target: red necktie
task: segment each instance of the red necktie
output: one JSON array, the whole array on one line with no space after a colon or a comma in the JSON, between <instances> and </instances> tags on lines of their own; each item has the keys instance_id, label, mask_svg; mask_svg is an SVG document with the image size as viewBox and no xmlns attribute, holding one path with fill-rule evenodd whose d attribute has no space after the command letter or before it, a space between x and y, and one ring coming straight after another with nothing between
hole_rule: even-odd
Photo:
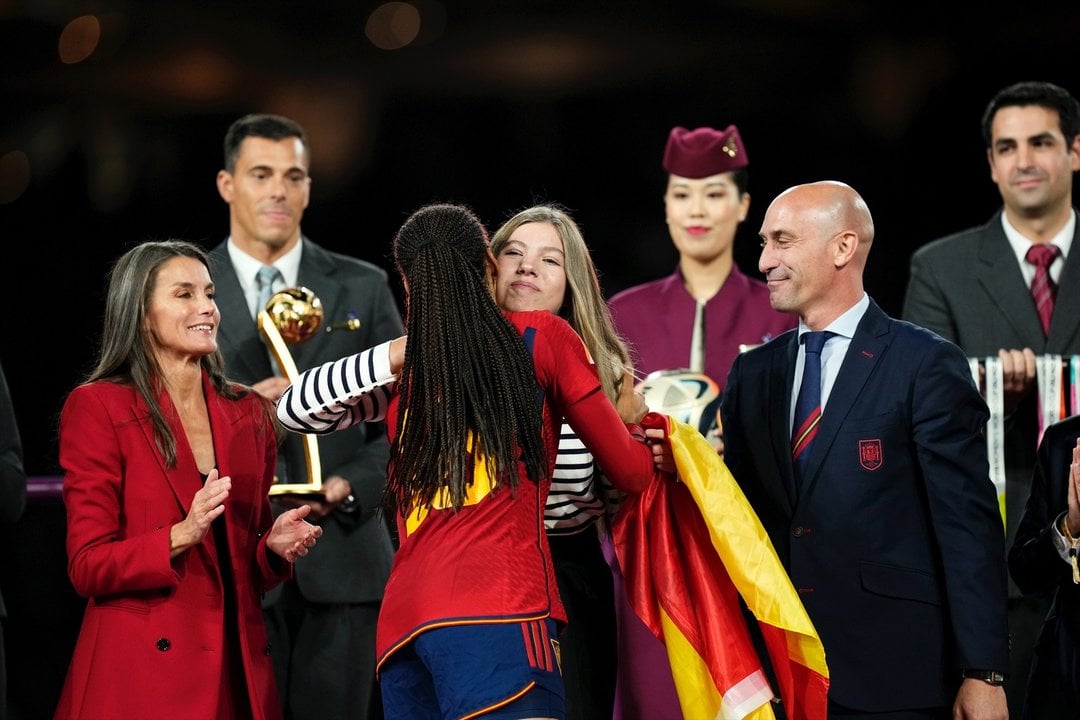
<instances>
[{"instance_id":1,"label":"red necktie","mask_svg":"<svg viewBox=\"0 0 1080 720\"><path fill-rule=\"evenodd\" d=\"M1052 244L1034 244L1028 250L1025 257L1026 261L1035 266L1035 274L1031 286L1031 293L1044 331L1044 335L1048 335L1057 287L1049 275L1049 267L1060 253L1060 249Z\"/></svg>"}]
</instances>

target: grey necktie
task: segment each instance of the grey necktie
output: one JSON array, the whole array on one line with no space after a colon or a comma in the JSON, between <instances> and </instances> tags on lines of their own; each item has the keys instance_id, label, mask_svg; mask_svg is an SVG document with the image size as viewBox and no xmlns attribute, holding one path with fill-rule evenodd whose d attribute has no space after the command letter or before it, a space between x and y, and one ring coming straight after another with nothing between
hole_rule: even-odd
<instances>
[{"instance_id":1,"label":"grey necktie","mask_svg":"<svg viewBox=\"0 0 1080 720\"><path fill-rule=\"evenodd\" d=\"M259 269L256 279L256 284L259 292L255 312L256 317L265 307L274 291L274 284L279 280L283 282L283 277L280 271L275 267L271 265L264 265Z\"/></svg>"},{"instance_id":2,"label":"grey necktie","mask_svg":"<svg viewBox=\"0 0 1080 720\"><path fill-rule=\"evenodd\" d=\"M258 313L265 309L268 302L274 291L274 284L278 281L284 282L283 274L275 267L270 265L264 265L258 270L256 282L259 293L254 317L258 318ZM269 356L271 369L273 374L278 375L282 374L271 350Z\"/></svg>"}]
</instances>

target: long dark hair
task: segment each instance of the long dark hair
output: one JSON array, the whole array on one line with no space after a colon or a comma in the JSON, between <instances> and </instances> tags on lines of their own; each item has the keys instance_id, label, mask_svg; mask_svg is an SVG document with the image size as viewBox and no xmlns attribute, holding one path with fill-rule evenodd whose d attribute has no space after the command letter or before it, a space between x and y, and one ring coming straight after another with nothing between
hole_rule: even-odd
<instances>
[{"instance_id":1,"label":"long dark hair","mask_svg":"<svg viewBox=\"0 0 1080 720\"><path fill-rule=\"evenodd\" d=\"M101 340L95 366L83 382L87 383L103 380L134 385L149 409L157 445L168 467L175 467L177 463L175 438L157 399L161 386L161 371L152 348L150 336L146 329L146 318L161 267L175 257L195 258L211 271L208 257L203 249L189 241L173 240L146 241L131 248L115 261L110 271ZM216 391L226 398L235 399L244 393L243 389L232 384L226 377L223 357L218 349L200 359L200 364L208 374Z\"/></svg>"},{"instance_id":2,"label":"long dark hair","mask_svg":"<svg viewBox=\"0 0 1080 720\"><path fill-rule=\"evenodd\" d=\"M527 478L535 482L548 473L542 413L532 361L519 333L496 306L486 276L488 237L481 223L467 207L438 203L418 209L405 222L394 239L394 258L407 290L405 327L408 334L405 358L399 382L400 404L395 438L391 446L387 500L403 514L413 507L430 507L443 487L454 510L461 508L476 462L485 462L488 475L496 483L517 487L519 458L525 465Z\"/></svg>"}]
</instances>

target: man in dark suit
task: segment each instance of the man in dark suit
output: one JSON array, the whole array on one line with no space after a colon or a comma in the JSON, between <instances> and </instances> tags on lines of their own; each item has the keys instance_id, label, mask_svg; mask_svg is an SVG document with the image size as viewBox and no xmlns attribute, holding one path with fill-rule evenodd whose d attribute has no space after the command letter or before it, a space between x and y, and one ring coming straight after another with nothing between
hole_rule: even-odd
<instances>
[{"instance_id":1,"label":"man in dark suit","mask_svg":"<svg viewBox=\"0 0 1080 720\"><path fill-rule=\"evenodd\" d=\"M991 178L997 185L1004 205L987 223L929 243L913 254L903 313L904 319L926 327L956 344L971 358L1001 357L1004 423L992 425L1004 431L989 438L1003 447L1004 467L996 481L1004 483L1007 545L1011 545L1029 493L1038 442L1039 410L1037 387L1036 355L1080 353L1080 253L1070 251L1080 241L1080 228L1072 201L1073 174L1080 168L1080 104L1066 90L1046 82L1023 82L1002 89L989 103L981 120ZM1011 714L1018 717L1035 636L1048 607L1044 598L1024 597L1015 584L1009 583L1009 618L1012 643L1008 692ZM1056 247L1056 257L1048 267L1051 291L1057 293L1046 332L1030 289L1037 271L1026 255L1040 247Z\"/></svg>"},{"instance_id":2,"label":"man in dark suit","mask_svg":"<svg viewBox=\"0 0 1080 720\"><path fill-rule=\"evenodd\" d=\"M862 277L875 229L867 205L851 187L838 182L820 182L789 188L772 202L763 221L759 268L766 276L773 308L800 316L799 328L739 356L731 369L722 402L726 462L763 524L823 641L830 673L830 718L941 718L960 717L1004 720L1007 715L1002 675L1007 666L1005 542L981 433L988 414L960 348L923 329L886 316L864 291ZM803 426L800 441L791 432L807 356L801 342L812 332L826 331L819 378L806 386L819 394L813 421ZM792 448L807 453L798 467Z\"/></svg>"},{"instance_id":3,"label":"man in dark suit","mask_svg":"<svg viewBox=\"0 0 1080 720\"><path fill-rule=\"evenodd\" d=\"M272 371L270 354L256 326L260 268L270 266L280 272L272 291L301 285L313 291L323 304L324 326L309 340L289 348L299 371L359 351L403 334L402 322L384 271L372 264L325 250L301 234L300 222L310 196L309 147L303 129L290 119L272 115L249 115L232 124L225 138L225 165L217 177L218 190L230 209L230 237L211 251L221 322L218 338L230 377L249 384L275 402L290 382ZM374 635L380 604L393 555L393 545L381 508L389 449L382 426L360 426L319 439L318 448L322 470L322 493L312 496L274 495L275 504L308 503L324 532L318 546L294 572L294 578L264 600L276 675L288 718L365 719L382 716L374 669ZM287 437L279 451L278 483L308 483L302 437Z\"/></svg>"},{"instance_id":4,"label":"man in dark suit","mask_svg":"<svg viewBox=\"0 0 1080 720\"><path fill-rule=\"evenodd\" d=\"M1020 720L1039 720L1043 718L1074 718L1080 711L1080 574L1077 569L1077 556L1080 534L1080 415L1075 415L1047 427L1039 449L1031 490L1025 513L1020 521L1015 543L1009 550L1009 567L1013 577L1023 591L1053 598L1053 604L1039 635Z\"/></svg>"},{"instance_id":5,"label":"man in dark suit","mask_svg":"<svg viewBox=\"0 0 1080 720\"><path fill-rule=\"evenodd\" d=\"M15 523L21 516L26 506L27 486L27 478L23 465L21 440L7 383L2 367L0 367L0 523ZM7 675L3 633L3 625L6 621L6 607L0 594L0 720L7 718Z\"/></svg>"}]
</instances>

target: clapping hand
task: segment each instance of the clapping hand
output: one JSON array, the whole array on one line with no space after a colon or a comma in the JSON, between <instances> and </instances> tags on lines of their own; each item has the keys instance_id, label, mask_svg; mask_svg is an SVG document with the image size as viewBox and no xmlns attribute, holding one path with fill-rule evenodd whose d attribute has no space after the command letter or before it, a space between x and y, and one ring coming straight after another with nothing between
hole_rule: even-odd
<instances>
[{"instance_id":1,"label":"clapping hand","mask_svg":"<svg viewBox=\"0 0 1080 720\"><path fill-rule=\"evenodd\" d=\"M303 519L311 513L311 508L305 505L287 510L277 517L267 539L267 547L290 563L294 562L299 557L306 556L323 532L321 527L310 523Z\"/></svg>"},{"instance_id":2,"label":"clapping hand","mask_svg":"<svg viewBox=\"0 0 1080 720\"><path fill-rule=\"evenodd\" d=\"M208 473L206 481L193 497L188 514L185 519L170 528L170 556L175 557L203 540L214 520L224 513L226 500L231 489L231 477L219 477L218 469L214 468Z\"/></svg>"}]
</instances>

